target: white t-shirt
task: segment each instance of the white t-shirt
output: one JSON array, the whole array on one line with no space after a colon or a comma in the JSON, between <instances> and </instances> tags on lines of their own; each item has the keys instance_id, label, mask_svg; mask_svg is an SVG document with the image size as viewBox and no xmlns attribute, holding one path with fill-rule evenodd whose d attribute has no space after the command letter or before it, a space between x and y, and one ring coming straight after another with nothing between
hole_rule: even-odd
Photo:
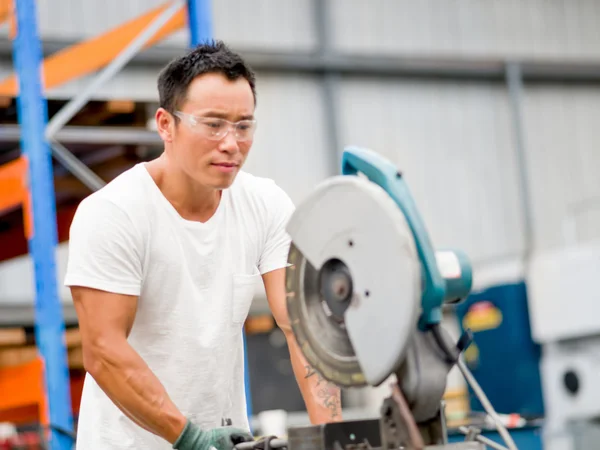
<instances>
[{"instance_id":1,"label":"white t-shirt","mask_svg":"<svg viewBox=\"0 0 600 450\"><path fill-rule=\"evenodd\" d=\"M168 394L183 414L205 429L220 426L223 418L230 418L233 426L248 429L244 383L242 327L262 274L286 266L290 240L285 227L294 207L287 194L271 180L241 171L231 187L223 191L217 211L209 221L203 223L184 220L162 194L141 162L82 201L78 208L70 229L69 256L65 285L86 286L112 292L139 296L137 313L128 340L165 387ZM81 403L77 443L77 450L170 449L170 444L137 426L117 408L88 373L85 379Z\"/></svg>"}]
</instances>

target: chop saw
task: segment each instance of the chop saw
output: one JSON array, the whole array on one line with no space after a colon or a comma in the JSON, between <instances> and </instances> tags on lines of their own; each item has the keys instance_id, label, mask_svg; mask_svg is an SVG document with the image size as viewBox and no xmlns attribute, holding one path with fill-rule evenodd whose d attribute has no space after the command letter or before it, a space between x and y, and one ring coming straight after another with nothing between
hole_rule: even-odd
<instances>
[{"instance_id":1,"label":"chop saw","mask_svg":"<svg viewBox=\"0 0 600 450\"><path fill-rule=\"evenodd\" d=\"M371 150L352 147L343 151L342 174L322 182L297 208L286 227L292 240L289 254L286 281L288 314L295 337L308 363L327 380L343 388L378 386L393 377L390 396L381 404L380 417L370 420L349 421L288 429L288 440L270 441L270 448L284 447L289 450L428 449L485 449L479 441L448 445L442 400L449 371L459 361L459 354L470 342L468 334L454 343L441 327L442 308L445 303L459 301L469 294L472 284L472 270L467 256L456 250L434 251L425 226L402 175L392 163Z\"/></svg>"}]
</instances>

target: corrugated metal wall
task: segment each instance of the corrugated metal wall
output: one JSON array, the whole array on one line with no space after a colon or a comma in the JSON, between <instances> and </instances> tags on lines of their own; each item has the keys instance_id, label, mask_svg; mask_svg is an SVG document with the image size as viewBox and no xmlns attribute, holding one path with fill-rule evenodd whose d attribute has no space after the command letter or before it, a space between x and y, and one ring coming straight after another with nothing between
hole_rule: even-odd
<instances>
[{"instance_id":1,"label":"corrugated metal wall","mask_svg":"<svg viewBox=\"0 0 600 450\"><path fill-rule=\"evenodd\" d=\"M565 234L568 219L572 219L578 233L577 240L581 242L600 237L600 145L600 89L596 87L567 87L555 86L528 87L525 98L525 126L535 231L535 243L537 248L547 248L559 246L568 242L569 234Z\"/></svg>"},{"instance_id":2,"label":"corrugated metal wall","mask_svg":"<svg viewBox=\"0 0 600 450\"><path fill-rule=\"evenodd\" d=\"M300 51L312 48L315 44L315 35L312 20L312 0L255 0L248 2L237 0L221 0L212 2L215 35L237 47L279 50L283 49ZM78 40L95 36L166 3L166 0L45 0L38 3L40 33L45 39L68 40ZM181 45L187 43L187 33L183 30L162 43Z\"/></svg>"},{"instance_id":3,"label":"corrugated metal wall","mask_svg":"<svg viewBox=\"0 0 600 450\"><path fill-rule=\"evenodd\" d=\"M524 243L515 147L507 93L503 84L364 78L342 78L336 99L341 145L355 144L368 146L393 158L404 171L437 245L463 247L478 261L489 261L522 251ZM373 0L367 3L357 0L330 0L331 24L327 27L334 50L349 53L461 56L599 59L600 51L600 2L593 0L505 0L496 2L428 0ZM546 248L563 244L563 222L568 206L599 195L600 152L597 148L600 90L595 85L585 88L526 85L524 115L536 248ZM315 183L334 173L333 160L319 78L285 74L259 75L259 133L247 169L276 179L298 201ZM213 1L216 34L236 48L271 51L306 52L317 46L313 0L257 0L251 3L234 0ZM47 0L38 3L43 38L72 40L93 36L162 3L158 0ZM129 98L148 101L155 99L155 69L131 68L125 70L97 94L97 98ZM578 221L582 238L600 237L600 211L583 212ZM51 97L70 97L88 81L83 79L50 92ZM188 41L184 30L166 42L180 48Z\"/></svg>"},{"instance_id":4,"label":"corrugated metal wall","mask_svg":"<svg viewBox=\"0 0 600 450\"><path fill-rule=\"evenodd\" d=\"M600 58L600 3L595 0L515 0L490 1L466 0L451 2L444 0L370 0L330 0L332 23L329 28L332 34L332 44L337 49L350 52L452 55L564 57L583 58ZM251 2L236 0L220 0L213 3L215 33L233 45L248 48L287 49L299 51L312 49L316 45L315 28L312 21L314 0L255 0ZM38 2L41 32L46 39L79 39L96 35L163 3L163 0L45 0ZM170 42L181 43L186 41L185 33L180 33Z\"/></svg>"},{"instance_id":5,"label":"corrugated metal wall","mask_svg":"<svg viewBox=\"0 0 600 450\"><path fill-rule=\"evenodd\" d=\"M334 174L333 162L335 149L327 148L327 134L318 78L310 78L302 76L292 76L282 77L275 75L262 75L258 74L258 103L256 113L259 121L255 141L247 162L246 170L257 175L270 177L286 190L294 202L300 202L315 184Z\"/></svg>"},{"instance_id":6,"label":"corrugated metal wall","mask_svg":"<svg viewBox=\"0 0 600 450\"><path fill-rule=\"evenodd\" d=\"M373 0L366 2L359 0L331 0L334 22L332 27L334 47L340 50L353 53L360 52L394 54L485 56L522 56L576 58L600 58L600 2L593 0L509 0L491 1L469 0L452 1L442 0Z\"/></svg>"},{"instance_id":7,"label":"corrugated metal wall","mask_svg":"<svg viewBox=\"0 0 600 450\"><path fill-rule=\"evenodd\" d=\"M501 86L496 85L452 82L388 81L355 78L343 81L340 91L340 110L344 143L370 147L392 159L404 173L405 177L423 215L436 246L450 246L462 248L475 260L484 261L500 256L513 255L522 248L521 217L519 207L516 163L506 94Z\"/></svg>"}]
</instances>

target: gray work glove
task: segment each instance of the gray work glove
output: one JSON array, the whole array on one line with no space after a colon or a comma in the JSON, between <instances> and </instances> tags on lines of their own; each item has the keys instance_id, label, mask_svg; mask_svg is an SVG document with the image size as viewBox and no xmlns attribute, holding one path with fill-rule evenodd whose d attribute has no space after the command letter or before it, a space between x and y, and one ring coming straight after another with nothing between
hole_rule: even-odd
<instances>
[{"instance_id":1,"label":"gray work glove","mask_svg":"<svg viewBox=\"0 0 600 450\"><path fill-rule=\"evenodd\" d=\"M213 450L213 448L219 450L234 450L234 446L240 443L254 441L254 438L248 431L228 426L215 428L207 430L203 430L189 420L178 439L173 445L173 449L180 450Z\"/></svg>"}]
</instances>

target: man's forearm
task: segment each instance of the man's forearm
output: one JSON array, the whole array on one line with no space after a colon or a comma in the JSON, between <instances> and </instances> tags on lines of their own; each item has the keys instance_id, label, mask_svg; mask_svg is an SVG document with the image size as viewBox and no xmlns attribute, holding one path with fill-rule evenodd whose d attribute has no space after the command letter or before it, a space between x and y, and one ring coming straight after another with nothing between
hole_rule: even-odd
<instances>
[{"instance_id":1,"label":"man's forearm","mask_svg":"<svg viewBox=\"0 0 600 450\"><path fill-rule=\"evenodd\" d=\"M286 334L293 370L306 406L309 417L312 424L319 424L342 421L341 390L332 383L327 381L308 364L291 332L286 333Z\"/></svg>"},{"instance_id":2,"label":"man's forearm","mask_svg":"<svg viewBox=\"0 0 600 450\"><path fill-rule=\"evenodd\" d=\"M89 370L90 374L106 394L124 414L141 427L152 433L158 435L173 444L185 426L186 419L169 397L164 387L139 355L126 341L112 346L110 350L99 352L92 354Z\"/></svg>"},{"instance_id":3,"label":"man's forearm","mask_svg":"<svg viewBox=\"0 0 600 450\"><path fill-rule=\"evenodd\" d=\"M314 406L308 410L310 419L313 424L317 424L342 421L341 392L340 388L325 379L308 364L304 366L305 373L304 376L308 386L308 391L312 394L311 397L314 401Z\"/></svg>"}]
</instances>

